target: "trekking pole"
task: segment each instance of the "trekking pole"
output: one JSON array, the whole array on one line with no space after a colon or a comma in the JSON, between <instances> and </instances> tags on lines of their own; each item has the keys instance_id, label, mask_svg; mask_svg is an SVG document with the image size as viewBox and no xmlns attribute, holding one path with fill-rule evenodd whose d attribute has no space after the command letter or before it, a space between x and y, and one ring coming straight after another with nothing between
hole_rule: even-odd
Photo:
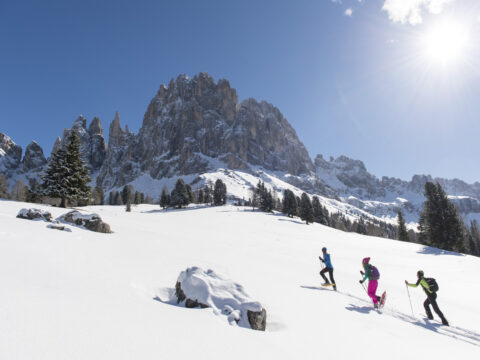
<instances>
[{"instance_id":1,"label":"trekking pole","mask_svg":"<svg viewBox=\"0 0 480 360\"><path fill-rule=\"evenodd\" d=\"M368 296L368 292L364 285L364 283L361 283L362 289L363 287L365 291Z\"/></svg>"},{"instance_id":2,"label":"trekking pole","mask_svg":"<svg viewBox=\"0 0 480 360\"><path fill-rule=\"evenodd\" d=\"M408 286L409 285L405 284L406 286L407 292L409 299L411 309L412 315L413 318L414 316L413 308L412 304L409 291Z\"/></svg>"}]
</instances>

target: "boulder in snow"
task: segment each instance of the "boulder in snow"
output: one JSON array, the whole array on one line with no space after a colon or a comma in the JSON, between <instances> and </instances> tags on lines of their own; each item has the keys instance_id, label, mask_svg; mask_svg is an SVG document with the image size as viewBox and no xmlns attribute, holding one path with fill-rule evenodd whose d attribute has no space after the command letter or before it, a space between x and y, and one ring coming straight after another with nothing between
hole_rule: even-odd
<instances>
[{"instance_id":1,"label":"boulder in snow","mask_svg":"<svg viewBox=\"0 0 480 360\"><path fill-rule=\"evenodd\" d=\"M83 214L76 210L73 210L64 215L59 218L60 221L73 224L84 227L89 230L97 232L106 233L111 233L110 225L102 221L101 217L97 214Z\"/></svg>"},{"instance_id":2,"label":"boulder in snow","mask_svg":"<svg viewBox=\"0 0 480 360\"><path fill-rule=\"evenodd\" d=\"M241 285L220 276L212 270L205 271L198 267L192 267L180 273L175 288L175 294L177 298L177 303L182 304L189 308L194 308L198 307L205 308L212 308L215 314L220 315L221 314L226 315L230 324L236 324L256 330L266 331L266 311L259 302L252 300L245 292Z\"/></svg>"},{"instance_id":3,"label":"boulder in snow","mask_svg":"<svg viewBox=\"0 0 480 360\"><path fill-rule=\"evenodd\" d=\"M18 218L32 220L42 220L50 222L52 218L52 216L50 212L44 211L40 209L36 209L34 208L28 209L24 208L19 211L19 212L16 217Z\"/></svg>"}]
</instances>

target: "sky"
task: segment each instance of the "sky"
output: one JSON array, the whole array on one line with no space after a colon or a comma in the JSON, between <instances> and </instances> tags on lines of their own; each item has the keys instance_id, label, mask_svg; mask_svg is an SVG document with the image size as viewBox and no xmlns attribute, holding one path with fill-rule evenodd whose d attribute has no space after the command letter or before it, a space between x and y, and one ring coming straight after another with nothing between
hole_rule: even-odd
<instances>
[{"instance_id":1,"label":"sky","mask_svg":"<svg viewBox=\"0 0 480 360\"><path fill-rule=\"evenodd\" d=\"M82 113L90 123L95 115L101 119L105 134L117 110L122 124L137 133L148 105L160 86L181 74L193 75L206 71L216 79L227 78L241 100L251 97L269 102L278 107L294 128L313 160L318 153L325 157L345 155L364 162L368 170L377 176L398 177L408 181L414 174L429 174L435 177L459 178L470 183L480 181L479 150L480 120L480 0L264 0L260 1L188 0L163 1L157 0L90 0L32 1L0 0L0 130L25 149L31 140L37 141L48 156L56 139Z\"/></svg>"}]
</instances>

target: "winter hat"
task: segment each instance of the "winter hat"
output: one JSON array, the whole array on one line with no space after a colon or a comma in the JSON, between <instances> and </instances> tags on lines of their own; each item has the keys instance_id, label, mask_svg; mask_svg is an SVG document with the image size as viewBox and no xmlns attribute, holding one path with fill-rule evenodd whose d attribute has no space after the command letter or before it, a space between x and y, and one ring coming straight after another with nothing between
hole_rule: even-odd
<instances>
[{"instance_id":1,"label":"winter hat","mask_svg":"<svg viewBox=\"0 0 480 360\"><path fill-rule=\"evenodd\" d=\"M420 269L417 273L417 277L422 278L424 277L424 272L421 270Z\"/></svg>"},{"instance_id":2,"label":"winter hat","mask_svg":"<svg viewBox=\"0 0 480 360\"><path fill-rule=\"evenodd\" d=\"M362 260L362 264L365 265L369 263L370 259L370 257L367 257Z\"/></svg>"},{"instance_id":3,"label":"winter hat","mask_svg":"<svg viewBox=\"0 0 480 360\"><path fill-rule=\"evenodd\" d=\"M327 250L326 246L325 248L324 246L322 249L323 252L326 252Z\"/></svg>"}]
</instances>

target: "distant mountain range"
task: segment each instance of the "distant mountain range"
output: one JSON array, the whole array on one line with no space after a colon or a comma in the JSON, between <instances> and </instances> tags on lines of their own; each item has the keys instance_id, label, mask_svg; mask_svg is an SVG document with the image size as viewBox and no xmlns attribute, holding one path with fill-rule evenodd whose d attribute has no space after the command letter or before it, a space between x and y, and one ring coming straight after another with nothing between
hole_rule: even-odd
<instances>
[{"instance_id":1,"label":"distant mountain range","mask_svg":"<svg viewBox=\"0 0 480 360\"><path fill-rule=\"evenodd\" d=\"M319 154L313 161L292 127L277 108L266 102L249 98L239 103L237 93L224 78L216 82L207 73L201 73L191 78L181 75L167 85L162 85L148 106L141 129L136 135L127 128L122 129L118 112L110 125L108 144L105 140L100 120L95 117L87 128L87 119L81 115L73 124L81 139L83 157L90 169L93 185L101 186L106 193L132 183L139 190L153 197L158 197L161 183L172 185L175 178L187 177L198 186L220 169L228 170L239 175L250 174L255 178L279 179L271 187L280 194L283 190L279 184L288 184L301 191L319 195L334 202L391 222L400 208L408 221L416 222L424 200L423 189L426 181L438 181L457 205L466 219L480 218L480 183L469 184L457 179L450 180L415 174L410 181L387 177L379 179L368 172L363 162L343 156L326 160ZM0 133L0 169L12 185L17 178L28 184L33 179L37 179L48 163L41 147L33 141L27 147L22 158L22 149L5 134ZM62 146L71 129L65 129L53 146L52 153ZM235 193L234 189L229 189L230 195L238 197L246 192ZM345 211L345 206L337 206L338 211Z\"/></svg>"}]
</instances>

